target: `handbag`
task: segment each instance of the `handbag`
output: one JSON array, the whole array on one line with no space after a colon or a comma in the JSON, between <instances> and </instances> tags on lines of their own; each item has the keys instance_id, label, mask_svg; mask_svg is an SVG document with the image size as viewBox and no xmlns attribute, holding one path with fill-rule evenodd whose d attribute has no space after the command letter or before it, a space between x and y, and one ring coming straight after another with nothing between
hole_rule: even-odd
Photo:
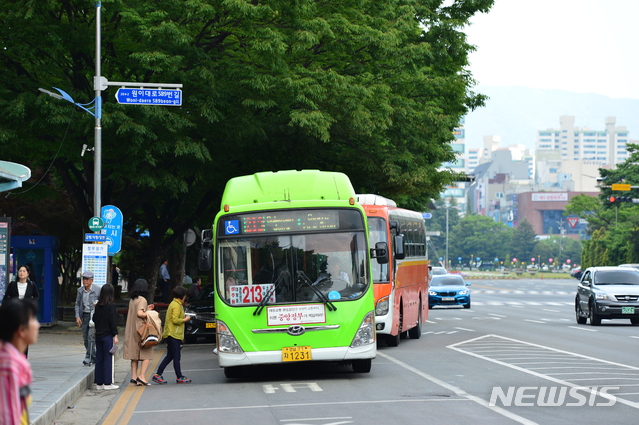
<instances>
[{"instance_id":1,"label":"handbag","mask_svg":"<svg viewBox=\"0 0 639 425\"><path fill-rule=\"evenodd\" d=\"M147 322L142 325L138 330L139 337L139 346L142 348L146 348L154 346L158 344L160 340L158 333L154 325Z\"/></svg>"},{"instance_id":2,"label":"handbag","mask_svg":"<svg viewBox=\"0 0 639 425\"><path fill-rule=\"evenodd\" d=\"M114 354L116 353L118 349L118 345L114 343L112 347L109 351L110 354Z\"/></svg>"}]
</instances>

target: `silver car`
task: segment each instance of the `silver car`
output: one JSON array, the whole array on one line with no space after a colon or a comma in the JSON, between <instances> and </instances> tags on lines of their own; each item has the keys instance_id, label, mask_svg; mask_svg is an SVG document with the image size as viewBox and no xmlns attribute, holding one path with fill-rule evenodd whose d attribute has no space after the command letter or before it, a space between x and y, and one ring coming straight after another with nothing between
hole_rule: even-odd
<instances>
[{"instance_id":1,"label":"silver car","mask_svg":"<svg viewBox=\"0 0 639 425\"><path fill-rule=\"evenodd\" d=\"M639 271L629 267L590 267L585 270L578 284L575 304L576 320L578 324L584 324L589 320L591 325L595 326L600 325L602 319L629 319L633 325L639 325Z\"/></svg>"}]
</instances>

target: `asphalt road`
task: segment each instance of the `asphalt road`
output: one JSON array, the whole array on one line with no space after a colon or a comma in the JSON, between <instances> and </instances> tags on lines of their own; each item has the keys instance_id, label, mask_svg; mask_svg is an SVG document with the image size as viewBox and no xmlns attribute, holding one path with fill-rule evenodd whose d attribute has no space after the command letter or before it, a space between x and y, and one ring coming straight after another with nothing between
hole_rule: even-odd
<instances>
[{"instance_id":1,"label":"asphalt road","mask_svg":"<svg viewBox=\"0 0 639 425\"><path fill-rule=\"evenodd\" d=\"M472 308L436 308L431 310L420 340L403 339L398 347L388 347L381 343L370 374L354 374L350 367L331 364L300 363L292 365L253 368L240 379L227 380L218 365L211 344L188 345L183 349L182 372L194 380L192 384L176 385L171 366L163 375L171 383L161 386L129 387L113 395L99 422L105 424L146 424L205 423L245 424L368 424L373 423L498 424L633 423L639 411L639 327L630 325L629 320L603 321L601 326L577 325L574 312L576 280L475 280L471 286ZM90 406L92 391L76 403L75 422L63 418L57 423L97 423L82 415L89 410L95 417L97 408Z\"/></svg>"}]
</instances>

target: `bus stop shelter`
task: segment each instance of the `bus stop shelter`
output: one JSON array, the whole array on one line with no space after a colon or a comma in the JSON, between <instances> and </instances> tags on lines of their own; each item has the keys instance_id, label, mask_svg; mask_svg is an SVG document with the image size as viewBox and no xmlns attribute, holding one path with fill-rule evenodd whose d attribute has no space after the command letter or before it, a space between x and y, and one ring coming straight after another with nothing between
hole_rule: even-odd
<instances>
[{"instance_id":1,"label":"bus stop shelter","mask_svg":"<svg viewBox=\"0 0 639 425\"><path fill-rule=\"evenodd\" d=\"M22 183L31 177L31 170L27 167L23 165L6 161L0 161L0 192L7 191L22 187Z\"/></svg>"}]
</instances>

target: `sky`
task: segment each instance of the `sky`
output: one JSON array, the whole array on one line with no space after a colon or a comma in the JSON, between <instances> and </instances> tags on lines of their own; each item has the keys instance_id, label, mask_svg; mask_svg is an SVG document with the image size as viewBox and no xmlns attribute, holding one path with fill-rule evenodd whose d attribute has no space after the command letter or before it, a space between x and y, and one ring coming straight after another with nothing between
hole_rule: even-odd
<instances>
[{"instance_id":1,"label":"sky","mask_svg":"<svg viewBox=\"0 0 639 425\"><path fill-rule=\"evenodd\" d=\"M480 86L522 86L540 89L557 89L583 93L594 93L616 98L628 98L639 99L639 35L636 29L639 15L639 0L496 0L491 12L473 17L471 26L465 29L469 42L477 47L477 51L470 55L470 70Z\"/></svg>"}]
</instances>

